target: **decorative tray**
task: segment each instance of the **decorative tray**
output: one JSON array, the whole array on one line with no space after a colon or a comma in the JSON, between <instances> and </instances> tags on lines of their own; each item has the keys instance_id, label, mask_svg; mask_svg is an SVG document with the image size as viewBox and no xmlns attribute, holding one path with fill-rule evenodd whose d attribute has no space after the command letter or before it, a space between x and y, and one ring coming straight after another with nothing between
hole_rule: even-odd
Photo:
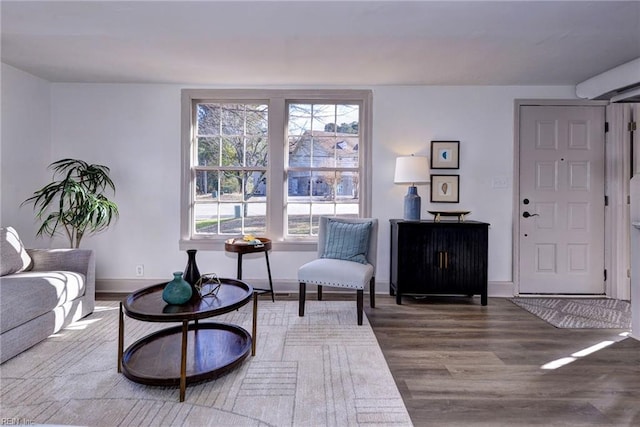
<instances>
[{"instance_id":1,"label":"decorative tray","mask_svg":"<svg viewBox=\"0 0 640 427\"><path fill-rule=\"evenodd\" d=\"M464 222L465 216L471 213L471 211L458 210L452 211L439 211L429 210L428 212L434 216L434 221L439 223L442 217L457 217L459 222Z\"/></svg>"},{"instance_id":2,"label":"decorative tray","mask_svg":"<svg viewBox=\"0 0 640 427\"><path fill-rule=\"evenodd\" d=\"M225 244L246 246L249 245L257 247L263 247L265 242L270 241L265 238L256 237L252 235L246 235L240 238L233 238L225 240Z\"/></svg>"}]
</instances>

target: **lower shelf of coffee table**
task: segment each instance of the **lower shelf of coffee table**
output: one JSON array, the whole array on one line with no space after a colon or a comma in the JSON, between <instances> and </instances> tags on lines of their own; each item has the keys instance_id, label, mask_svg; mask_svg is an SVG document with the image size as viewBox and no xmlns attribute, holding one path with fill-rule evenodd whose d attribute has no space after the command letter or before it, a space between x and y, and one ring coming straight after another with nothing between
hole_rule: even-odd
<instances>
[{"instance_id":1,"label":"lower shelf of coffee table","mask_svg":"<svg viewBox=\"0 0 640 427\"><path fill-rule=\"evenodd\" d=\"M186 358L186 380L187 384L215 378L225 374L236 367L250 354L252 338L248 332L239 326L222 323L201 322L197 325L191 323L188 328ZM122 361L122 372L129 380L148 385L180 385L182 326L175 326L151 334L135 342L124 353Z\"/></svg>"}]
</instances>

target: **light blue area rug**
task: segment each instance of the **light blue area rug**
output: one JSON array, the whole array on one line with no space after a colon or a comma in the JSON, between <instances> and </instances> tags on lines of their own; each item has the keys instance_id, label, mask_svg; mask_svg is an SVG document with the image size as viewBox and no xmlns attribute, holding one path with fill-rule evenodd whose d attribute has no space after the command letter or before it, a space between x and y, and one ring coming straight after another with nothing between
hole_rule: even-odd
<instances>
[{"instance_id":1,"label":"light blue area rug","mask_svg":"<svg viewBox=\"0 0 640 427\"><path fill-rule=\"evenodd\" d=\"M510 300L515 304L558 328L596 328L631 329L631 310L630 301L611 299L575 298L529 298L519 297Z\"/></svg>"},{"instance_id":2,"label":"light blue area rug","mask_svg":"<svg viewBox=\"0 0 640 427\"><path fill-rule=\"evenodd\" d=\"M257 351L254 357L249 356L238 369L218 379L188 386L185 401L180 404L178 387L153 387L134 383L117 372L118 308L115 302L98 302L95 313L0 366L1 385L0 412L3 419L20 420L26 423L89 426L396 426L411 426L411 421L367 318L361 327L356 325L356 308L354 302L307 301L305 317L298 317L297 301L259 301ZM142 322L125 318L125 347L153 330L168 326ZM237 324L251 332L251 303L239 310L214 319Z\"/></svg>"}]
</instances>

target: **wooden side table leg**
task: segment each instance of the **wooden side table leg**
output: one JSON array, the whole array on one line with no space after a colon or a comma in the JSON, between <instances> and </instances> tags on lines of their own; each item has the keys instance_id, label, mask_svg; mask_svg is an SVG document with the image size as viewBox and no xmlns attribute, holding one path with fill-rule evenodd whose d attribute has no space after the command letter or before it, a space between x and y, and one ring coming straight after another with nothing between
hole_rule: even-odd
<instances>
[{"instance_id":1,"label":"wooden side table leg","mask_svg":"<svg viewBox=\"0 0 640 427\"><path fill-rule=\"evenodd\" d=\"M181 358L180 379L180 402L183 402L185 400L186 388L186 375L187 345L188 325L188 321L183 321L182 330Z\"/></svg>"},{"instance_id":2,"label":"wooden side table leg","mask_svg":"<svg viewBox=\"0 0 640 427\"><path fill-rule=\"evenodd\" d=\"M238 253L237 268L237 278L238 280L242 280L242 253Z\"/></svg>"},{"instance_id":3,"label":"wooden side table leg","mask_svg":"<svg viewBox=\"0 0 640 427\"><path fill-rule=\"evenodd\" d=\"M254 291L253 296L253 313L252 336L252 356L255 356L256 351L257 331L257 320L258 298L258 293Z\"/></svg>"},{"instance_id":4,"label":"wooden side table leg","mask_svg":"<svg viewBox=\"0 0 640 427\"><path fill-rule=\"evenodd\" d=\"M121 374L122 368L123 347L124 335L124 330L123 309L123 305L120 301L119 308L119 330L118 343L117 366L117 372Z\"/></svg>"},{"instance_id":5,"label":"wooden side table leg","mask_svg":"<svg viewBox=\"0 0 640 427\"><path fill-rule=\"evenodd\" d=\"M273 286L269 260L268 251L265 251L266 263L268 275L269 282L272 302L275 302Z\"/></svg>"}]
</instances>

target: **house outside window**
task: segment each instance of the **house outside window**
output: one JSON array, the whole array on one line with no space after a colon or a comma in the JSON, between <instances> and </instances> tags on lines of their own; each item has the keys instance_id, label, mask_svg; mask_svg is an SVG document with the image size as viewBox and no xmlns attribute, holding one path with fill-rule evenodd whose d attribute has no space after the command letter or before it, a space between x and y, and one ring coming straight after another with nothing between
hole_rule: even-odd
<instances>
[{"instance_id":1,"label":"house outside window","mask_svg":"<svg viewBox=\"0 0 640 427\"><path fill-rule=\"evenodd\" d=\"M321 103L289 103L287 124L288 136L288 149L287 183L288 189L286 214L288 235L316 235L319 215L359 216L360 208L360 197L358 189L360 173L360 162L359 149L361 136L359 132L359 118L360 108L358 104L339 103L333 104Z\"/></svg>"},{"instance_id":2,"label":"house outside window","mask_svg":"<svg viewBox=\"0 0 640 427\"><path fill-rule=\"evenodd\" d=\"M218 249L227 238L249 234L272 238L274 249L297 250L314 250L308 245L317 241L318 219L320 215L361 217L370 215L371 111L372 97L370 91L234 90L184 89L182 93L182 137L181 248Z\"/></svg>"}]
</instances>

